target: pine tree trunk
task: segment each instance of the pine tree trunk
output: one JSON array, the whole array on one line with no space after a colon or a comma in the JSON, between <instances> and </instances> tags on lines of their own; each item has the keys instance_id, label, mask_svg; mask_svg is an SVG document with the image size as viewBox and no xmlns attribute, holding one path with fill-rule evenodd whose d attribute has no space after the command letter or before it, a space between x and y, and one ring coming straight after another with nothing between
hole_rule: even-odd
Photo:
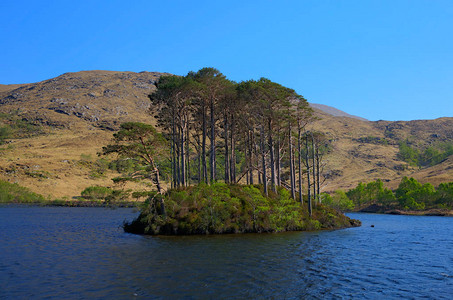
<instances>
[{"instance_id":1,"label":"pine tree trunk","mask_svg":"<svg viewBox=\"0 0 453 300\"><path fill-rule=\"evenodd\" d=\"M201 153L202 152L198 151L198 160L197 165L198 171L197 169L198 173L198 183L199 185L202 181L201 166ZM199 147L198 150L200 150Z\"/></svg>"},{"instance_id":2,"label":"pine tree trunk","mask_svg":"<svg viewBox=\"0 0 453 300\"><path fill-rule=\"evenodd\" d=\"M273 192L276 192L275 171L275 166L274 153L274 149L272 135L273 135L272 128L272 123L270 119L268 121L268 129L269 135L268 139L269 143L270 159L271 177L271 188Z\"/></svg>"},{"instance_id":3,"label":"pine tree trunk","mask_svg":"<svg viewBox=\"0 0 453 300\"><path fill-rule=\"evenodd\" d=\"M176 159L175 163L176 167L176 187L179 187L181 182L180 179L180 134L178 128L177 129L176 142L175 147L176 145Z\"/></svg>"},{"instance_id":4,"label":"pine tree trunk","mask_svg":"<svg viewBox=\"0 0 453 300\"><path fill-rule=\"evenodd\" d=\"M216 152L215 145L215 125L214 104L214 100L215 99L211 98L210 106L211 128L211 143L210 164L210 172L211 170L210 176L210 180L212 184L216 179L216 175L215 173L216 171L215 163L216 164L215 150Z\"/></svg>"},{"instance_id":5,"label":"pine tree trunk","mask_svg":"<svg viewBox=\"0 0 453 300\"><path fill-rule=\"evenodd\" d=\"M264 136L264 132L263 125L261 125L260 130L260 143L261 147L262 165L262 180L265 193L265 195L268 195L267 184L266 168L265 159L265 151Z\"/></svg>"},{"instance_id":6,"label":"pine tree trunk","mask_svg":"<svg viewBox=\"0 0 453 300\"><path fill-rule=\"evenodd\" d=\"M175 189L177 181L176 164L176 141L175 123L174 116L173 114L172 123L172 136L171 155L171 161L172 181L171 185L173 189L174 187Z\"/></svg>"},{"instance_id":7,"label":"pine tree trunk","mask_svg":"<svg viewBox=\"0 0 453 300\"><path fill-rule=\"evenodd\" d=\"M185 139L186 141L186 182L189 187L190 185L190 153L189 134L189 124L187 124L186 135Z\"/></svg>"},{"instance_id":8,"label":"pine tree trunk","mask_svg":"<svg viewBox=\"0 0 453 300\"><path fill-rule=\"evenodd\" d=\"M181 185L184 186L186 185L185 177L186 173L185 166L186 168L185 153L185 138L184 140L185 134L185 125L183 124L181 124L180 147L181 151L180 152L180 164L181 168L180 172L181 176Z\"/></svg>"},{"instance_id":9,"label":"pine tree trunk","mask_svg":"<svg viewBox=\"0 0 453 300\"><path fill-rule=\"evenodd\" d=\"M277 135L276 155L276 165L277 181L277 185L280 186L281 186L281 148L281 143L280 130L279 128Z\"/></svg>"},{"instance_id":10,"label":"pine tree trunk","mask_svg":"<svg viewBox=\"0 0 453 300\"><path fill-rule=\"evenodd\" d=\"M298 177L299 199L300 203L303 204L303 200L302 183L302 168L301 163L302 165L301 159L302 161L301 146L301 129L299 125L298 130L298 167L299 179Z\"/></svg>"},{"instance_id":11,"label":"pine tree trunk","mask_svg":"<svg viewBox=\"0 0 453 300\"><path fill-rule=\"evenodd\" d=\"M202 121L203 132L202 133L202 162L203 180L206 184L208 180L207 170L206 151L206 147L207 129L207 125L206 106L207 105L203 104Z\"/></svg>"},{"instance_id":12,"label":"pine tree trunk","mask_svg":"<svg viewBox=\"0 0 453 300\"><path fill-rule=\"evenodd\" d=\"M305 143L306 151L305 158L307 170L307 195L308 207L309 215L312 216L312 206L311 193L310 174L311 170L310 169L309 148L308 141L308 135L306 135L305 138Z\"/></svg>"},{"instance_id":13,"label":"pine tree trunk","mask_svg":"<svg viewBox=\"0 0 453 300\"><path fill-rule=\"evenodd\" d=\"M230 130L230 135L231 143L230 141L231 148L231 152L230 169L230 173L231 181L234 183L236 183L236 162L235 143L235 131L234 133L235 127L235 123L234 116L232 116Z\"/></svg>"},{"instance_id":14,"label":"pine tree trunk","mask_svg":"<svg viewBox=\"0 0 453 300\"><path fill-rule=\"evenodd\" d=\"M320 192L320 162L319 147L317 147L316 150L316 166L317 172L316 170L317 178L317 192L319 198Z\"/></svg>"},{"instance_id":15,"label":"pine tree trunk","mask_svg":"<svg viewBox=\"0 0 453 300\"><path fill-rule=\"evenodd\" d=\"M225 172L224 173L225 179L224 179L226 183L229 183L230 181L229 170L230 172L229 159L229 149L228 145L229 141L228 132L228 124L227 115L228 114L224 113L224 133L225 153L225 161L224 168Z\"/></svg>"},{"instance_id":16,"label":"pine tree trunk","mask_svg":"<svg viewBox=\"0 0 453 300\"><path fill-rule=\"evenodd\" d=\"M253 175L253 143L250 130L249 129L247 134L248 134L249 158L248 166L249 174L249 184L253 185L254 184Z\"/></svg>"},{"instance_id":17,"label":"pine tree trunk","mask_svg":"<svg viewBox=\"0 0 453 300\"><path fill-rule=\"evenodd\" d=\"M292 143L292 139L291 126L289 123L288 127L289 141L289 150L290 170L290 176L291 192L291 196L294 200L295 198L295 181L294 176L295 178L294 169L293 152Z\"/></svg>"},{"instance_id":18,"label":"pine tree trunk","mask_svg":"<svg viewBox=\"0 0 453 300\"><path fill-rule=\"evenodd\" d=\"M315 165L316 167L315 160L315 148L316 148L314 140L313 134L311 135L312 143L312 162L313 180L313 198L316 203L317 198L316 189L316 170Z\"/></svg>"},{"instance_id":19,"label":"pine tree trunk","mask_svg":"<svg viewBox=\"0 0 453 300\"><path fill-rule=\"evenodd\" d=\"M158 190L158 192L161 196L160 197L160 202L161 206L162 214L164 217L165 220L167 216L166 213L165 205L163 197L162 188L160 184L159 170L155 167L154 168L155 176L156 186Z\"/></svg>"}]
</instances>

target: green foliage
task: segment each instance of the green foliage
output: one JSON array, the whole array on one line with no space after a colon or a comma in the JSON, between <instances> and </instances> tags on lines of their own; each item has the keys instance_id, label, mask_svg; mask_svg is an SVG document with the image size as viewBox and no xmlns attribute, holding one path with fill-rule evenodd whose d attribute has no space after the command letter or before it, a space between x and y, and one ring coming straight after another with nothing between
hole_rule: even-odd
<instances>
[{"instance_id":1,"label":"green foliage","mask_svg":"<svg viewBox=\"0 0 453 300\"><path fill-rule=\"evenodd\" d=\"M453 144L448 142L440 143L436 145L432 145L421 151L411 146L410 142L407 140L399 143L399 149L398 158L407 162L411 165L420 167L431 166L438 164L448 157L448 156L453 155Z\"/></svg>"},{"instance_id":2,"label":"green foliage","mask_svg":"<svg viewBox=\"0 0 453 300\"><path fill-rule=\"evenodd\" d=\"M150 195L139 217L131 223L126 223L124 227L126 231L130 232L150 234L197 234L220 233L265 232L276 232L294 230L315 230L325 228L332 228L347 227L351 225L350 220L343 215L321 205L315 208L315 213L317 217L313 219L308 216L307 208L291 198L287 189L279 188L276 193L272 193L268 196L264 195L263 187L258 185L249 185L245 186L218 182L211 185L202 184L195 186L170 190L164 197L166 209L166 216L161 215L160 195L155 193ZM328 213L332 217L326 217Z\"/></svg>"},{"instance_id":3,"label":"green foliage","mask_svg":"<svg viewBox=\"0 0 453 300\"><path fill-rule=\"evenodd\" d=\"M353 202L356 207L361 208L377 202L382 205L387 206L391 205L395 199L391 190L384 188L383 182L381 180L377 180L366 184L360 182L357 187L348 191L346 194L349 199Z\"/></svg>"},{"instance_id":4,"label":"green foliage","mask_svg":"<svg viewBox=\"0 0 453 300\"><path fill-rule=\"evenodd\" d=\"M425 151L419 155L419 165L424 166L434 165L442 161L443 160L443 156L439 150L431 146L424 150Z\"/></svg>"},{"instance_id":5,"label":"green foliage","mask_svg":"<svg viewBox=\"0 0 453 300\"><path fill-rule=\"evenodd\" d=\"M415 149L410 146L408 141L407 140L405 141L401 141L399 144L399 149L398 158L409 163L410 165L417 166L419 165L419 155L420 155L417 149Z\"/></svg>"},{"instance_id":6,"label":"green foliage","mask_svg":"<svg viewBox=\"0 0 453 300\"><path fill-rule=\"evenodd\" d=\"M105 177L105 175L109 167L109 161L106 159L102 158L95 161L92 166L92 170L90 173L90 177L93 178L100 178Z\"/></svg>"},{"instance_id":7,"label":"green foliage","mask_svg":"<svg viewBox=\"0 0 453 300\"><path fill-rule=\"evenodd\" d=\"M39 179L47 179L52 177L51 173L47 171L34 170L28 171L30 170L26 170L25 173L28 176Z\"/></svg>"},{"instance_id":8,"label":"green foliage","mask_svg":"<svg viewBox=\"0 0 453 300\"><path fill-rule=\"evenodd\" d=\"M119 202L122 202L127 201L130 196L131 190L120 190L114 189L114 190L104 198L105 202L109 204L115 204Z\"/></svg>"},{"instance_id":9,"label":"green foliage","mask_svg":"<svg viewBox=\"0 0 453 300\"><path fill-rule=\"evenodd\" d=\"M121 124L120 130L114 134L112 143L102 148L103 150L102 155L116 154L118 158L111 164L108 167L122 172L123 176L116 178L116 182L131 180L146 179L152 179L152 175L157 169L158 159L164 159L168 151L166 139L151 125L137 122L128 122Z\"/></svg>"},{"instance_id":10,"label":"green foliage","mask_svg":"<svg viewBox=\"0 0 453 300\"><path fill-rule=\"evenodd\" d=\"M409 192L411 191L420 189L422 186L417 180L411 177L412 178L409 178L405 176L401 181L398 188L395 192L395 194L398 199L404 196Z\"/></svg>"},{"instance_id":11,"label":"green foliage","mask_svg":"<svg viewBox=\"0 0 453 300\"><path fill-rule=\"evenodd\" d=\"M107 146L103 147L103 154L105 155L115 153L121 158L125 158L134 159L145 164L149 164L151 159L153 159L155 155L163 154L166 150L167 143L163 136L159 133L156 130L152 125L136 122L128 122L121 124L121 130L114 134L113 143Z\"/></svg>"},{"instance_id":12,"label":"green foliage","mask_svg":"<svg viewBox=\"0 0 453 300\"><path fill-rule=\"evenodd\" d=\"M139 200L137 199L139 199L152 197L155 193L154 191L135 191L131 193L132 198Z\"/></svg>"},{"instance_id":13,"label":"green foliage","mask_svg":"<svg viewBox=\"0 0 453 300\"><path fill-rule=\"evenodd\" d=\"M386 188L378 194L377 198L377 202L384 206L385 207L392 207L396 202L396 198L392 190Z\"/></svg>"},{"instance_id":14,"label":"green foliage","mask_svg":"<svg viewBox=\"0 0 453 300\"><path fill-rule=\"evenodd\" d=\"M372 205L376 205L382 209L382 211L394 209L407 210L421 210L437 208L444 209L453 209L453 182L443 183L436 188L430 183L422 184L413 178L404 177L401 181L398 187L394 192L383 187L383 183L380 180L366 184L360 182L357 187L348 191L346 195L351 199L358 209L362 209ZM333 206L331 203L333 203L332 197L324 196L323 203Z\"/></svg>"},{"instance_id":15,"label":"green foliage","mask_svg":"<svg viewBox=\"0 0 453 300\"><path fill-rule=\"evenodd\" d=\"M368 136L366 137L361 137L357 139L358 142L363 143L368 143L382 145L388 145L389 143L388 139L384 138L381 138L372 136Z\"/></svg>"},{"instance_id":16,"label":"green foliage","mask_svg":"<svg viewBox=\"0 0 453 300\"><path fill-rule=\"evenodd\" d=\"M132 191L129 190L118 190L107 187L99 186L91 186L84 189L81 193L82 198L86 200L93 201L102 201L108 204L127 201L130 195Z\"/></svg>"},{"instance_id":17,"label":"green foliage","mask_svg":"<svg viewBox=\"0 0 453 300\"><path fill-rule=\"evenodd\" d=\"M441 207L448 207L452 208L453 206L453 182L448 182L450 183L443 183L438 186L437 191L436 204L440 206Z\"/></svg>"},{"instance_id":18,"label":"green foliage","mask_svg":"<svg viewBox=\"0 0 453 300\"><path fill-rule=\"evenodd\" d=\"M130 191L113 190L105 187L94 186L86 188L82 193L82 199L70 200L66 197L62 199L54 199L46 198L39 194L32 192L28 189L15 183L11 183L1 180L0 181L0 203L10 203L33 204L57 206L107 206L105 205L114 206L136 206L136 203L126 201L130 194Z\"/></svg>"},{"instance_id":19,"label":"green foliage","mask_svg":"<svg viewBox=\"0 0 453 300\"><path fill-rule=\"evenodd\" d=\"M120 158L115 160L114 160L109 163L108 168L115 171L119 173L131 173L140 169L138 162L130 158Z\"/></svg>"},{"instance_id":20,"label":"green foliage","mask_svg":"<svg viewBox=\"0 0 453 300\"><path fill-rule=\"evenodd\" d=\"M365 192L366 184L360 182L357 186L356 188L350 190L346 193L349 199L352 200L355 205L359 207L363 205L363 204L368 202L371 200L366 198L367 193Z\"/></svg>"},{"instance_id":21,"label":"green foliage","mask_svg":"<svg viewBox=\"0 0 453 300\"><path fill-rule=\"evenodd\" d=\"M423 153L422 152L419 159L421 167L422 166L432 166L437 164L441 162L448 157L448 156L453 155L453 144L451 143L442 143L435 146L437 147L431 146L425 149Z\"/></svg>"},{"instance_id":22,"label":"green foliage","mask_svg":"<svg viewBox=\"0 0 453 300\"><path fill-rule=\"evenodd\" d=\"M428 183L423 185L413 178L404 177L401 182L397 190L395 190L395 194L400 205L402 207L406 210L423 210L427 206L431 206L435 200L435 195L436 191L432 185Z\"/></svg>"},{"instance_id":23,"label":"green foliage","mask_svg":"<svg viewBox=\"0 0 453 300\"><path fill-rule=\"evenodd\" d=\"M4 143L8 139L12 139L25 138L34 136L39 135L44 133L43 127L25 119L21 119L17 114L13 113L9 114L0 114L0 145Z\"/></svg>"},{"instance_id":24,"label":"green foliage","mask_svg":"<svg viewBox=\"0 0 453 300\"><path fill-rule=\"evenodd\" d=\"M9 138L10 138L11 134L11 128L7 126L4 126L0 127L0 145L4 144L5 140Z\"/></svg>"},{"instance_id":25,"label":"green foliage","mask_svg":"<svg viewBox=\"0 0 453 300\"><path fill-rule=\"evenodd\" d=\"M15 183L11 183L1 180L0 181L0 203L41 203L45 201L45 199L43 196L30 191L30 190Z\"/></svg>"},{"instance_id":26,"label":"green foliage","mask_svg":"<svg viewBox=\"0 0 453 300\"><path fill-rule=\"evenodd\" d=\"M106 197L110 196L113 192L114 191L110 188L101 186L91 186L86 188L81 192L81 196L85 199L90 200L102 200L106 199Z\"/></svg>"},{"instance_id":27,"label":"green foliage","mask_svg":"<svg viewBox=\"0 0 453 300\"><path fill-rule=\"evenodd\" d=\"M104 178L109 168L110 163L107 159L103 158L97 159L98 160L93 160L92 156L90 154L86 154L82 153L81 155L80 153L80 160L76 162L79 165L90 169L90 173L89 174L90 178Z\"/></svg>"},{"instance_id":28,"label":"green foliage","mask_svg":"<svg viewBox=\"0 0 453 300\"><path fill-rule=\"evenodd\" d=\"M88 168L92 168L93 163L92 158L90 154L86 154L82 153L80 155L80 160L77 161L77 164L80 166Z\"/></svg>"},{"instance_id":29,"label":"green foliage","mask_svg":"<svg viewBox=\"0 0 453 300\"><path fill-rule=\"evenodd\" d=\"M355 206L352 200L351 201L343 190L336 190L332 196L326 193L322 193L320 196L321 198L321 202L325 205L341 211L351 211L353 210Z\"/></svg>"},{"instance_id":30,"label":"green foliage","mask_svg":"<svg viewBox=\"0 0 453 300\"><path fill-rule=\"evenodd\" d=\"M190 72L185 76L161 76L156 84L157 89L149 97L155 108L157 123L171 143L171 166L167 170L171 172L172 186L184 186L192 180L207 182L222 180L229 182L244 179L251 160L247 152L264 143L263 138L269 145L269 152L273 153L277 142L280 153L284 153L289 144L283 140L297 126L301 128L313 120L312 111L307 101L293 90L265 78L237 83L229 80L215 68L203 68L196 72ZM288 161L287 156L281 156L278 161L284 163ZM259 132L260 139L251 137ZM275 159L272 155L270 164L274 165Z\"/></svg>"}]
</instances>

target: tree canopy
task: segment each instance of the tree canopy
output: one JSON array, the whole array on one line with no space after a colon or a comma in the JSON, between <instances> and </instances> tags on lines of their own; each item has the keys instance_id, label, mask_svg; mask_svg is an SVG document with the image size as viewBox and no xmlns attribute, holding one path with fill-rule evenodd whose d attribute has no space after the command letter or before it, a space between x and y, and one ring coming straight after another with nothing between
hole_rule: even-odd
<instances>
[{"instance_id":1,"label":"tree canopy","mask_svg":"<svg viewBox=\"0 0 453 300\"><path fill-rule=\"evenodd\" d=\"M149 96L152 103L151 112L158 120L158 125L170 143L171 187L187 186L193 183L211 183L222 180L228 183L237 183L241 181L252 184L256 182L263 184L266 195L270 188L274 193L279 185L291 189L293 198L297 189L302 196L302 181L307 182L307 187L319 187L312 194L314 199L319 192L321 148L314 146L316 141L303 135L307 124L313 120L312 111L306 99L293 90L265 78L237 83L227 79L221 72L213 68L204 68L196 72L190 72L185 76L162 76L156 84L157 90ZM308 148L314 150L301 155L302 149L294 146L304 138ZM289 178L284 171L283 167L290 172ZM296 176L300 184L296 187ZM308 180L301 180L306 176ZM311 179L308 172L312 173Z\"/></svg>"},{"instance_id":2,"label":"tree canopy","mask_svg":"<svg viewBox=\"0 0 453 300\"><path fill-rule=\"evenodd\" d=\"M136 160L141 167L137 170L133 170L125 177L118 177L116 181L142 179L150 179L156 186L159 193L162 193L162 189L156 156L160 156L165 155L167 143L165 139L152 125L136 122L128 122L121 125L120 130L113 135L112 143L103 148L102 154L106 155L111 154L117 154L121 159Z\"/></svg>"}]
</instances>

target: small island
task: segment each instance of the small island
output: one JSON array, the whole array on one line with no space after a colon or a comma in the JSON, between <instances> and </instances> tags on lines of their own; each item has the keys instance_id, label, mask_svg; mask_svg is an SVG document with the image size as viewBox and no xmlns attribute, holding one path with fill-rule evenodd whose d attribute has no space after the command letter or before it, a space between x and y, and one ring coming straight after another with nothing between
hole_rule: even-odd
<instances>
[{"instance_id":1,"label":"small island","mask_svg":"<svg viewBox=\"0 0 453 300\"><path fill-rule=\"evenodd\" d=\"M266 197L262 185L243 185L219 183L208 185L203 184L171 190L164 196L156 193L146 201L138 218L131 222L124 224L124 230L131 233L161 235L217 234L226 233L253 233L336 229L360 226L360 221L351 219L334 209L319 204L313 207L312 216L309 215L307 205L296 201L292 199L289 191L283 188L278 188L276 193L270 192Z\"/></svg>"}]
</instances>

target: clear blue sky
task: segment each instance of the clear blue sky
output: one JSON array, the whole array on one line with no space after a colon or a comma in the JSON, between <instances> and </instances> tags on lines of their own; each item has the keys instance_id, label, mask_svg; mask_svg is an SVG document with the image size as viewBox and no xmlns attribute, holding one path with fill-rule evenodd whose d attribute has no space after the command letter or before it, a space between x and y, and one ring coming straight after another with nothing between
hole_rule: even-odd
<instances>
[{"instance_id":1,"label":"clear blue sky","mask_svg":"<svg viewBox=\"0 0 453 300\"><path fill-rule=\"evenodd\" d=\"M84 70L155 71L184 75L189 71L209 66L217 68L230 79L238 81L265 77L296 90L311 102L325 104L371 120L405 120L453 117L453 0L354 0L234 1L161 1L72 0L46 1L1 0L0 5L0 84L26 83L39 81L55 77L63 73Z\"/></svg>"}]
</instances>

